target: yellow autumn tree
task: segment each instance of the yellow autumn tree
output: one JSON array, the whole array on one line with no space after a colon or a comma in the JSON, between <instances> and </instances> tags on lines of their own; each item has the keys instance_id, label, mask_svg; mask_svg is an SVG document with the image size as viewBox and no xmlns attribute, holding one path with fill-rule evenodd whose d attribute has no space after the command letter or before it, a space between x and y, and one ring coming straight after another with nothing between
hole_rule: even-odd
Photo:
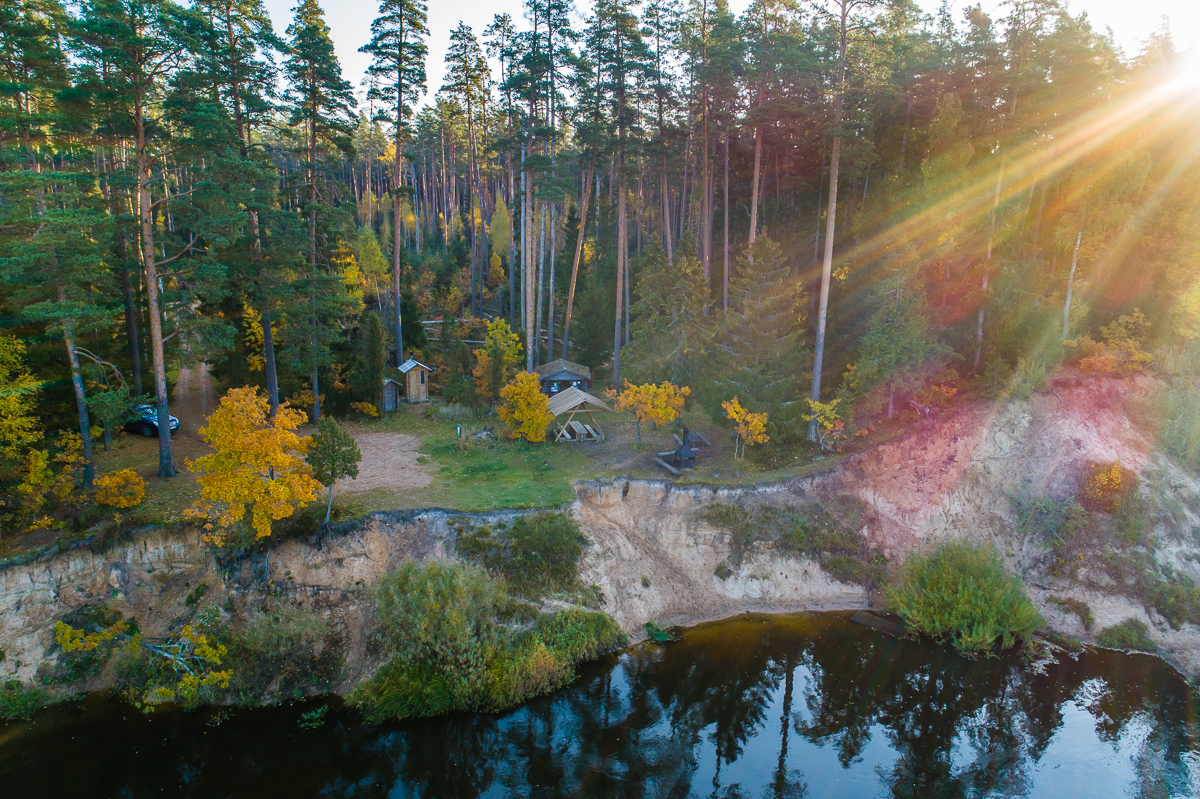
<instances>
[{"instance_id":1,"label":"yellow autumn tree","mask_svg":"<svg viewBox=\"0 0 1200 799\"><path fill-rule=\"evenodd\" d=\"M120 508L129 508L134 507L143 501L145 494L145 481L134 471L130 469L124 469L97 477L94 482L96 489L96 501L102 504Z\"/></svg>"},{"instance_id":2,"label":"yellow autumn tree","mask_svg":"<svg viewBox=\"0 0 1200 799\"><path fill-rule=\"evenodd\" d=\"M26 451L41 438L41 431L34 413L34 407L41 384L28 370L24 364L25 345L20 339L9 336L0 336L0 476L10 475L20 467Z\"/></svg>"},{"instance_id":3,"label":"yellow autumn tree","mask_svg":"<svg viewBox=\"0 0 1200 799\"><path fill-rule=\"evenodd\" d=\"M739 398L735 396L731 401L722 402L722 407L726 412L727 417L735 424L735 458L744 457L746 446L765 443L770 440L765 431L769 416L765 413L752 413L740 404Z\"/></svg>"},{"instance_id":4,"label":"yellow autumn tree","mask_svg":"<svg viewBox=\"0 0 1200 799\"><path fill-rule=\"evenodd\" d=\"M202 496L187 512L189 516L204 519L205 539L216 546L244 544L250 531L256 540L270 536L272 521L285 518L316 499L321 488L303 457L312 440L294 431L307 420L306 413L283 404L271 419L268 400L252 387L230 389L199 434L216 451L188 463L202 489Z\"/></svg>"},{"instance_id":5,"label":"yellow autumn tree","mask_svg":"<svg viewBox=\"0 0 1200 799\"><path fill-rule=\"evenodd\" d=\"M512 380L500 390L501 403L496 411L507 426L512 436L532 442L544 442L547 429L554 419L548 408L548 397L542 393L537 376L530 372L521 371Z\"/></svg>"},{"instance_id":6,"label":"yellow autumn tree","mask_svg":"<svg viewBox=\"0 0 1200 799\"><path fill-rule=\"evenodd\" d=\"M502 388L515 372L521 359L521 346L520 339L511 329L506 320L498 318L488 324L484 347L474 351L476 362L472 374L478 396L490 405L495 403Z\"/></svg>"},{"instance_id":7,"label":"yellow autumn tree","mask_svg":"<svg viewBox=\"0 0 1200 799\"><path fill-rule=\"evenodd\" d=\"M651 383L635 385L626 380L622 392L615 396L610 388L606 393L610 398L615 398L614 409L618 411L629 411L635 414L637 435L637 445L641 446L641 427L643 422L650 422L659 425L670 424L677 418L691 392L688 386L676 386L667 380L658 385Z\"/></svg>"}]
</instances>

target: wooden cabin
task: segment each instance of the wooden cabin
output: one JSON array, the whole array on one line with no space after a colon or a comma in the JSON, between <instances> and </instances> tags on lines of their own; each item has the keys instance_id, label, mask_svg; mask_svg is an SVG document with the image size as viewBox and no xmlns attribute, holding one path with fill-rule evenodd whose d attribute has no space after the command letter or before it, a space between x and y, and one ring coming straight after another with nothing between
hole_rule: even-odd
<instances>
[{"instance_id":1,"label":"wooden cabin","mask_svg":"<svg viewBox=\"0 0 1200 799\"><path fill-rule=\"evenodd\" d=\"M429 400L429 382L428 375L433 369L411 358L398 367L399 377L385 377L383 389L383 411L396 411L401 401L414 402L423 402Z\"/></svg>"},{"instance_id":2,"label":"wooden cabin","mask_svg":"<svg viewBox=\"0 0 1200 799\"><path fill-rule=\"evenodd\" d=\"M569 388L575 388L585 392L590 390L592 380L590 371L588 367L559 358L535 368L534 372L539 380L542 392L549 396L553 396Z\"/></svg>"}]
</instances>

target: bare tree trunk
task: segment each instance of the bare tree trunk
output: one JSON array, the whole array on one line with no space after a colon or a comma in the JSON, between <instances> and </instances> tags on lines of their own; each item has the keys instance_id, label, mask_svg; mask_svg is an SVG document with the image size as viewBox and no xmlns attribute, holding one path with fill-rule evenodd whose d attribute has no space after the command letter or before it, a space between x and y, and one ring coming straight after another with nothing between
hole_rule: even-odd
<instances>
[{"instance_id":1,"label":"bare tree trunk","mask_svg":"<svg viewBox=\"0 0 1200 799\"><path fill-rule=\"evenodd\" d=\"M990 219L985 262L982 280L980 303L977 319L976 342L973 364L973 373L978 374L980 370L988 288L992 261L997 214L1004 173L1004 164L1001 163L997 179Z\"/></svg>"},{"instance_id":2,"label":"bare tree trunk","mask_svg":"<svg viewBox=\"0 0 1200 799\"><path fill-rule=\"evenodd\" d=\"M578 273L583 245L590 193L590 188L595 160L594 154L588 166L587 174L583 181L581 191L581 205L579 226L564 320L564 332L562 342L562 357L567 358L570 341L570 330Z\"/></svg>"},{"instance_id":3,"label":"bare tree trunk","mask_svg":"<svg viewBox=\"0 0 1200 799\"><path fill-rule=\"evenodd\" d=\"M623 149L619 155L618 197L617 272L613 365L613 391L620 391L620 361L622 342L622 328L625 285L627 248L627 232L625 178L625 155Z\"/></svg>"},{"instance_id":4,"label":"bare tree trunk","mask_svg":"<svg viewBox=\"0 0 1200 799\"><path fill-rule=\"evenodd\" d=\"M395 149L393 171L393 208L392 231L393 238L392 267L392 284L394 303L394 311L396 366L400 366L404 361L404 351L402 325L401 280L402 263L403 257L400 225L401 205L401 195L399 191L402 169L402 138L400 134L401 129L398 122L395 143ZM398 120L402 113L402 108L398 114Z\"/></svg>"},{"instance_id":5,"label":"bare tree trunk","mask_svg":"<svg viewBox=\"0 0 1200 799\"><path fill-rule=\"evenodd\" d=\"M158 477L173 477L176 473L171 437L161 312L159 301L159 284L154 243L153 210L149 185L151 177L144 111L140 99L135 104L134 114L138 204L142 254L146 283L146 294L149 319L151 354L156 401L159 447Z\"/></svg>"},{"instance_id":6,"label":"bare tree trunk","mask_svg":"<svg viewBox=\"0 0 1200 799\"><path fill-rule=\"evenodd\" d=\"M761 170L762 140L762 131L760 126L755 126L755 146L751 192L750 226L748 235L747 258L753 264L753 250L757 235ZM762 104L760 91L760 108Z\"/></svg>"},{"instance_id":7,"label":"bare tree trunk","mask_svg":"<svg viewBox=\"0 0 1200 799\"><path fill-rule=\"evenodd\" d=\"M547 361L554 361L555 321L555 283L557 222L557 203L551 203L550 212L549 251L549 272L547 328Z\"/></svg>"},{"instance_id":8,"label":"bare tree trunk","mask_svg":"<svg viewBox=\"0 0 1200 799\"><path fill-rule=\"evenodd\" d=\"M723 249L723 282L722 309L724 313L728 313L729 307L729 256L730 252L729 231L729 134L726 130L724 145L724 184L723 207L724 224Z\"/></svg>"},{"instance_id":9,"label":"bare tree trunk","mask_svg":"<svg viewBox=\"0 0 1200 799\"><path fill-rule=\"evenodd\" d=\"M1062 333L1063 340L1069 338L1069 329L1070 313L1073 291L1073 284L1078 262L1078 255L1082 238L1082 228L1077 232L1077 238L1073 253L1071 267L1069 275L1063 314Z\"/></svg>"}]
</instances>

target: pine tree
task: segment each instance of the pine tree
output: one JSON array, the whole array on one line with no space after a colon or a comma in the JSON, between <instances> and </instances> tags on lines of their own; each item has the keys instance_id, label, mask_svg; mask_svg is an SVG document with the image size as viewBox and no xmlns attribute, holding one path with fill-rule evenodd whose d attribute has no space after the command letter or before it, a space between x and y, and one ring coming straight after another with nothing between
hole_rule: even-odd
<instances>
[{"instance_id":1,"label":"pine tree","mask_svg":"<svg viewBox=\"0 0 1200 799\"><path fill-rule=\"evenodd\" d=\"M394 148L392 195L393 222L392 269L393 296L399 298L401 294L401 273L403 265L402 244L400 225L402 202L403 149L407 121L420 90L424 88L426 75L424 61L426 50L424 38L427 34L427 6L424 0L381 0L380 14L372 23L372 40L360 49L374 57L367 74L378 81L370 90L368 97L386 104L392 109L390 118ZM401 303L397 300L395 307L396 364L400 364L404 358L403 326L401 316Z\"/></svg>"},{"instance_id":2,"label":"pine tree","mask_svg":"<svg viewBox=\"0 0 1200 799\"><path fill-rule=\"evenodd\" d=\"M799 434L798 422L803 411L798 389L805 363L800 353L804 351L800 282L783 257L781 247L764 233L755 243L754 251L740 259L731 292L731 309L716 334L716 362L712 368L717 377L715 399L734 397L753 398L755 408L767 412L774 430L772 437L777 441L788 440Z\"/></svg>"},{"instance_id":3,"label":"pine tree","mask_svg":"<svg viewBox=\"0 0 1200 799\"><path fill-rule=\"evenodd\" d=\"M159 269L187 255L195 239L178 246L174 254L163 258L156 233L155 210L164 204L153 199L152 187L170 147L171 128L163 117L168 77L185 65L190 53L200 49L195 33L203 23L199 17L169 0L90 0L82 5L82 18L77 22L75 43L83 60L89 63L98 75L103 75L109 105L119 107L131 125L134 172L134 194L150 333L150 344L159 437L159 477L172 477L176 472L169 423L166 356Z\"/></svg>"}]
</instances>

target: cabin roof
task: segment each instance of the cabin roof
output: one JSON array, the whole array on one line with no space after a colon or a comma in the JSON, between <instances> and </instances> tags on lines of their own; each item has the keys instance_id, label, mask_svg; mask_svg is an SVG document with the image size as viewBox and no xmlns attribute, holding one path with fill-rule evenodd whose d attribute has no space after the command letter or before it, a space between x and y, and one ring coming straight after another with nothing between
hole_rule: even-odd
<instances>
[{"instance_id":1,"label":"cabin roof","mask_svg":"<svg viewBox=\"0 0 1200 799\"><path fill-rule=\"evenodd\" d=\"M562 372L564 372L591 381L591 372L588 367L559 358L537 367L533 370L541 381Z\"/></svg>"},{"instance_id":2,"label":"cabin roof","mask_svg":"<svg viewBox=\"0 0 1200 799\"><path fill-rule=\"evenodd\" d=\"M432 372L432 368L411 358L410 358L398 367L398 369L402 374L406 374L414 368L419 367Z\"/></svg>"},{"instance_id":3,"label":"cabin roof","mask_svg":"<svg viewBox=\"0 0 1200 799\"><path fill-rule=\"evenodd\" d=\"M572 386L550 397L548 404L549 411L556 417L572 411L612 411L602 400L587 392Z\"/></svg>"}]
</instances>

